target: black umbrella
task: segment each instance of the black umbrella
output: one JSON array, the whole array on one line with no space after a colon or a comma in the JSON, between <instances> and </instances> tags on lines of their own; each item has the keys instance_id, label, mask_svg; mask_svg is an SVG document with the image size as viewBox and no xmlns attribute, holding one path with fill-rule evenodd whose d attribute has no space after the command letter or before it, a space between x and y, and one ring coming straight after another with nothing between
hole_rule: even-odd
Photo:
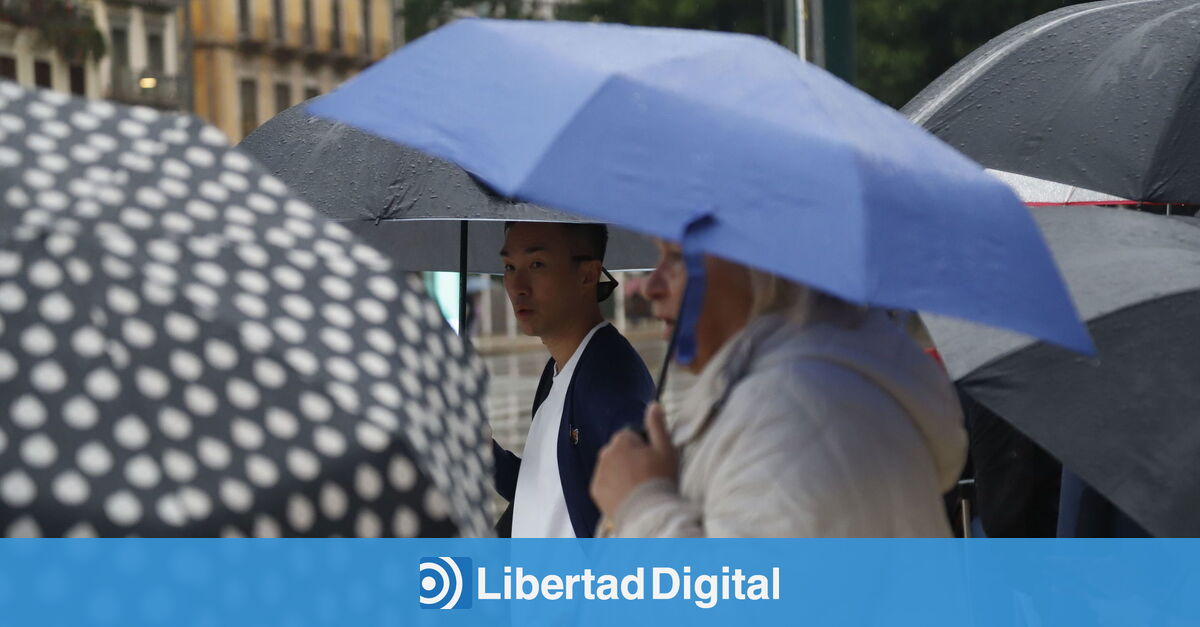
<instances>
[{"instance_id":1,"label":"black umbrella","mask_svg":"<svg viewBox=\"0 0 1200 627\"><path fill-rule=\"evenodd\" d=\"M222 133L194 118L35 91L0 81L0 461L0 531L12 535L486 535L490 442L481 406L485 383L482 364L449 329L417 279L392 273L389 261L336 224L328 223L242 152L228 147Z\"/></svg>"},{"instance_id":2,"label":"black umbrella","mask_svg":"<svg viewBox=\"0 0 1200 627\"><path fill-rule=\"evenodd\" d=\"M950 373L964 391L1029 436L1152 533L1161 536L1196 536L1200 529L1200 421L1196 420L1200 399L1200 335L1194 332L1200 313L1200 232L1192 219L1166 217L1122 210L1088 207L1057 207L1032 210L1055 256L1081 315L1087 320L1099 352L1093 360L1015 334L945 318L925 316L926 323Z\"/></svg>"},{"instance_id":3,"label":"black umbrella","mask_svg":"<svg viewBox=\"0 0 1200 627\"><path fill-rule=\"evenodd\" d=\"M525 203L513 202L496 196L457 166L348 126L308 115L304 102L280 113L247 136L238 146L251 154L318 210L386 253L401 269L451 271L460 272L460 294L464 294L467 272L501 274L502 270L498 253L505 221L586 222L578 217ZM605 264L609 270L653 268L658 254L646 236L612 227Z\"/></svg>"},{"instance_id":4,"label":"black umbrella","mask_svg":"<svg viewBox=\"0 0 1200 627\"><path fill-rule=\"evenodd\" d=\"M1148 203L1200 203L1200 102L1200 4L1192 0L1113 0L1066 7L1017 26L972 53L927 87L902 110L907 116L988 168L1037 177Z\"/></svg>"}]
</instances>

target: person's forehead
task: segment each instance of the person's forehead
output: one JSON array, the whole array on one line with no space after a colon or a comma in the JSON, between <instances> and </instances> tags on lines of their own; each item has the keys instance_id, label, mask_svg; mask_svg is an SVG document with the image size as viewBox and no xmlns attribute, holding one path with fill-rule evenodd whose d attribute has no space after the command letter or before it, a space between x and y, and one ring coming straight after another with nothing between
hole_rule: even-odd
<instances>
[{"instance_id":1,"label":"person's forehead","mask_svg":"<svg viewBox=\"0 0 1200 627\"><path fill-rule=\"evenodd\" d=\"M526 222L513 224L508 230L505 237L504 250L510 254L519 254L530 248L539 248L551 251L569 249L571 233L564 225L553 223Z\"/></svg>"}]
</instances>

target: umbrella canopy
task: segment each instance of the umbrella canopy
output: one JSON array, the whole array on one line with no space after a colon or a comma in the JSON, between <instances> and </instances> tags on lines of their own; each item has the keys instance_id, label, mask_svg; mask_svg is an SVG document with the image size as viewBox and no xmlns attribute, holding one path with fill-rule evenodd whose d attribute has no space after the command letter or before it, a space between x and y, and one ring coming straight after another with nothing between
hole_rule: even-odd
<instances>
[{"instance_id":1,"label":"umbrella canopy","mask_svg":"<svg viewBox=\"0 0 1200 627\"><path fill-rule=\"evenodd\" d=\"M1137 205L1137 202L1096 191L1020 174L989 169L989 173L1009 185L1022 201L1028 206L1085 205Z\"/></svg>"},{"instance_id":2,"label":"umbrella canopy","mask_svg":"<svg viewBox=\"0 0 1200 627\"><path fill-rule=\"evenodd\" d=\"M190 536L235 535L486 535L490 452L481 403L485 385L482 364L449 329L417 279L395 275L386 259L342 228L324 220L242 152L228 147L222 133L194 118L22 89L0 82L0 354L0 531L12 535Z\"/></svg>"},{"instance_id":3,"label":"umbrella canopy","mask_svg":"<svg viewBox=\"0 0 1200 627\"><path fill-rule=\"evenodd\" d=\"M1047 207L1033 211L1097 344L1099 359L1086 359L1020 335L935 316L922 316L952 376L968 394L1028 435L1156 536L1196 536L1200 530L1200 426L1195 417L1200 403L1200 336L1193 331L1200 314L1200 228L1191 220L1113 209L1078 207Z\"/></svg>"},{"instance_id":4,"label":"umbrella canopy","mask_svg":"<svg viewBox=\"0 0 1200 627\"><path fill-rule=\"evenodd\" d=\"M310 111L454 161L503 194L682 242L689 255L712 253L813 286L854 301L899 308L929 310L1019 330L1085 351L1091 344L1028 212L1004 184L880 103L765 39L731 34L590 24L463 20L442 28L397 52L310 106Z\"/></svg>"},{"instance_id":5,"label":"umbrella canopy","mask_svg":"<svg viewBox=\"0 0 1200 627\"><path fill-rule=\"evenodd\" d=\"M499 274L503 272L498 252L504 239L504 221L584 222L580 217L497 197L459 167L445 161L366 133L352 127L309 115L303 102L284 111L253 131L239 145L328 218L338 222L389 256L398 267L408 270L453 271ZM615 227L611 232L604 266L614 271L653 268L658 251L645 236ZM460 234L459 221L471 221L466 268L462 268L458 246Z\"/></svg>"},{"instance_id":6,"label":"umbrella canopy","mask_svg":"<svg viewBox=\"0 0 1200 627\"><path fill-rule=\"evenodd\" d=\"M1017 26L967 56L913 99L902 111L914 121L985 166L1086 188L1133 200L1160 203L1200 203L1200 163L1194 157L1200 150L1200 36L1200 4L1192 0L1112 0L1066 7Z\"/></svg>"}]
</instances>

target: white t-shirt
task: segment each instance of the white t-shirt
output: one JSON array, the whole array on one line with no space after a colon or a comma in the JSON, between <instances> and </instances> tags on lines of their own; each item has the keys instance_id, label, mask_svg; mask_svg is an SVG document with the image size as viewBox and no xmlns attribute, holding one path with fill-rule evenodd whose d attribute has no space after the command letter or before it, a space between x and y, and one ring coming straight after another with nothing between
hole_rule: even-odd
<instances>
[{"instance_id":1,"label":"white t-shirt","mask_svg":"<svg viewBox=\"0 0 1200 627\"><path fill-rule=\"evenodd\" d=\"M566 396L577 363L593 335L609 322L602 322L590 330L571 357L554 377L551 389L535 413L524 448L514 499L512 538L576 538L570 519L560 479L557 456L559 434Z\"/></svg>"}]
</instances>

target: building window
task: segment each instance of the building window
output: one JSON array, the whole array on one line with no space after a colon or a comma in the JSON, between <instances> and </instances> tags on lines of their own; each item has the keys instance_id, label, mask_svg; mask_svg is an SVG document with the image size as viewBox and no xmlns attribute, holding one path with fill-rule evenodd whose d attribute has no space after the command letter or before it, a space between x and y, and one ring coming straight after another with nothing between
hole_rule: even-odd
<instances>
[{"instance_id":1,"label":"building window","mask_svg":"<svg viewBox=\"0 0 1200 627\"><path fill-rule=\"evenodd\" d=\"M371 0L361 0L362 38L362 54L371 56L372 32L371 26L372 22L372 4Z\"/></svg>"},{"instance_id":2,"label":"building window","mask_svg":"<svg viewBox=\"0 0 1200 627\"><path fill-rule=\"evenodd\" d=\"M284 0L273 0L273 14L274 30L276 39L281 42L285 41L286 33L285 29L286 25L284 11Z\"/></svg>"},{"instance_id":3,"label":"building window","mask_svg":"<svg viewBox=\"0 0 1200 627\"><path fill-rule=\"evenodd\" d=\"M114 67L124 68L129 66L129 57L128 34L127 30L123 28L113 28L111 31L113 63Z\"/></svg>"},{"instance_id":4,"label":"building window","mask_svg":"<svg viewBox=\"0 0 1200 627\"><path fill-rule=\"evenodd\" d=\"M341 48L343 44L342 30L342 9L340 0L332 0L332 16L331 39L331 48L336 50Z\"/></svg>"},{"instance_id":5,"label":"building window","mask_svg":"<svg viewBox=\"0 0 1200 627\"><path fill-rule=\"evenodd\" d=\"M76 64L70 66L69 70L70 80L70 93L83 96L86 95L86 76L84 66Z\"/></svg>"},{"instance_id":6,"label":"building window","mask_svg":"<svg viewBox=\"0 0 1200 627\"><path fill-rule=\"evenodd\" d=\"M318 97L321 93L319 88L315 87L306 87L304 94L305 100L310 100Z\"/></svg>"},{"instance_id":7,"label":"building window","mask_svg":"<svg viewBox=\"0 0 1200 627\"><path fill-rule=\"evenodd\" d=\"M241 106L241 127L243 137L249 135L258 125L257 85L255 81L251 79L241 80L239 85Z\"/></svg>"},{"instance_id":8,"label":"building window","mask_svg":"<svg viewBox=\"0 0 1200 627\"><path fill-rule=\"evenodd\" d=\"M291 106L291 89L289 84L280 82L275 84L275 92L276 108L277 112L281 112Z\"/></svg>"},{"instance_id":9,"label":"building window","mask_svg":"<svg viewBox=\"0 0 1200 627\"><path fill-rule=\"evenodd\" d=\"M17 77L16 60L14 57L6 56L0 56L0 78L12 81L15 81Z\"/></svg>"},{"instance_id":10,"label":"building window","mask_svg":"<svg viewBox=\"0 0 1200 627\"><path fill-rule=\"evenodd\" d=\"M249 37L252 32L251 18L252 16L250 0L238 0L238 21L239 34L243 37Z\"/></svg>"},{"instance_id":11,"label":"building window","mask_svg":"<svg viewBox=\"0 0 1200 627\"><path fill-rule=\"evenodd\" d=\"M162 34L158 33L152 33L148 35L147 42L148 67L149 71L157 75L161 75L164 70L164 57L165 53L164 38Z\"/></svg>"},{"instance_id":12,"label":"building window","mask_svg":"<svg viewBox=\"0 0 1200 627\"><path fill-rule=\"evenodd\" d=\"M304 0L303 5L303 17L304 21L303 28L303 44L308 47L313 47L315 40L315 23L313 5L313 0Z\"/></svg>"},{"instance_id":13,"label":"building window","mask_svg":"<svg viewBox=\"0 0 1200 627\"><path fill-rule=\"evenodd\" d=\"M34 65L35 84L37 87L48 88L52 88L52 73L51 64L46 61L36 61Z\"/></svg>"}]
</instances>

